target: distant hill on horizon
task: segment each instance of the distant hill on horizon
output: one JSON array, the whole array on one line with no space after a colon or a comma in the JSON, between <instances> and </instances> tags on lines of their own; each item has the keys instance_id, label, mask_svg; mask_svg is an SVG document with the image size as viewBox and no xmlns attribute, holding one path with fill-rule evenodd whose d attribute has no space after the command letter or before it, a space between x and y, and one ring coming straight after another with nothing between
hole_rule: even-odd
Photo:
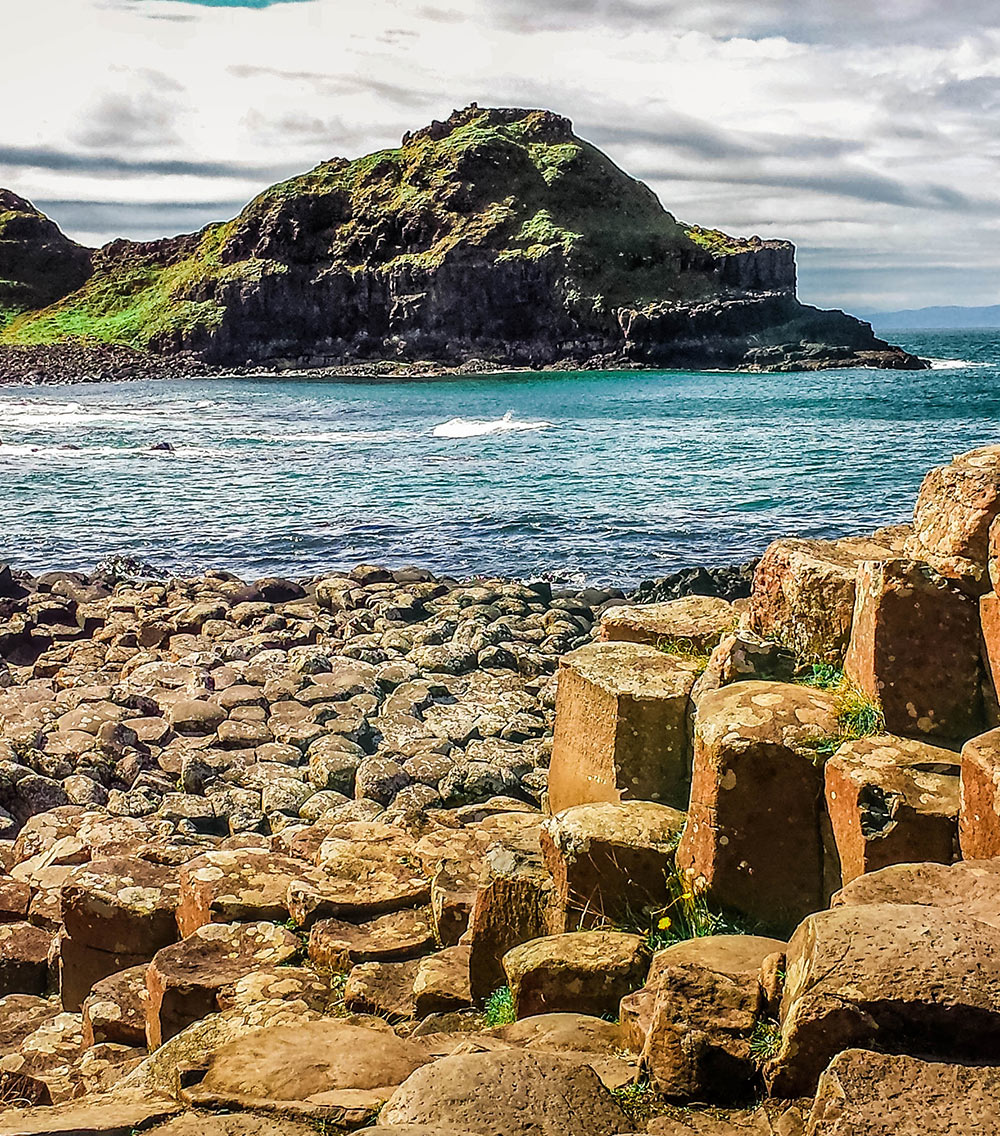
<instances>
[{"instance_id":1,"label":"distant hill on horizon","mask_svg":"<svg viewBox=\"0 0 1000 1136\"><path fill-rule=\"evenodd\" d=\"M923 308L888 312L860 313L858 317L881 329L947 329L1000 328L1000 304L989 306L974 307L952 306L932 306Z\"/></svg>"}]
</instances>

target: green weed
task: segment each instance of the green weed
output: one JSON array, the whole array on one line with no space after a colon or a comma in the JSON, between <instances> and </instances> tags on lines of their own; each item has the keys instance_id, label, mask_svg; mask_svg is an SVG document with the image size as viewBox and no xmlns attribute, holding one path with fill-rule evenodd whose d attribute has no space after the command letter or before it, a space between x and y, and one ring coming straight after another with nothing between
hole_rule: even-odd
<instances>
[{"instance_id":1,"label":"green weed","mask_svg":"<svg viewBox=\"0 0 1000 1136\"><path fill-rule=\"evenodd\" d=\"M633 1123L642 1124L663 1111L664 1103L662 1098L649 1081L641 1081L617 1087L611 1091L622 1110Z\"/></svg>"},{"instance_id":2,"label":"green weed","mask_svg":"<svg viewBox=\"0 0 1000 1136\"><path fill-rule=\"evenodd\" d=\"M772 1018L759 1018L750 1037L749 1050L751 1058L759 1068L776 1056L780 1049L781 1043L781 1027L779 1022Z\"/></svg>"},{"instance_id":3,"label":"green weed","mask_svg":"<svg viewBox=\"0 0 1000 1136\"><path fill-rule=\"evenodd\" d=\"M838 733L814 738L807 743L810 750L814 752L817 761L827 759L844 743L880 734L886 730L884 714L878 702L859 688L839 669L828 664L816 663L808 676L800 681L802 685L812 686L827 691L833 696L838 724Z\"/></svg>"},{"instance_id":4,"label":"green weed","mask_svg":"<svg viewBox=\"0 0 1000 1136\"><path fill-rule=\"evenodd\" d=\"M688 638L661 637L657 642L657 647L660 651L678 658L695 663L698 668L698 673L702 673L707 667L710 660L711 654Z\"/></svg>"},{"instance_id":5,"label":"green weed","mask_svg":"<svg viewBox=\"0 0 1000 1136\"><path fill-rule=\"evenodd\" d=\"M491 1028L510 1024L515 1021L515 1009L511 990L507 985L498 989L488 996L485 1003L484 1023L487 1028Z\"/></svg>"}]
</instances>

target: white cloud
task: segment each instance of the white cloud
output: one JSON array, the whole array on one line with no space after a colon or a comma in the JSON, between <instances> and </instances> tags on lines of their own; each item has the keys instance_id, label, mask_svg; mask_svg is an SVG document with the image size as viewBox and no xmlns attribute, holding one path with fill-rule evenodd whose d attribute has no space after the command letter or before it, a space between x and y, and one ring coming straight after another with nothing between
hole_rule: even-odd
<instances>
[{"instance_id":1,"label":"white cloud","mask_svg":"<svg viewBox=\"0 0 1000 1136\"><path fill-rule=\"evenodd\" d=\"M401 134L468 102L548 106L573 118L579 133L596 141L623 167L649 182L676 216L740 232L789 237L799 245L804 299L850 306L889 307L937 302L997 302L993 267L1000 258L1000 152L993 127L1000 100L1000 37L991 5L969 0L943 8L936 0L845 1L633 0L438 0L425 6L402 0L301 0L252 9L177 0L35 0L6 14L0 58L0 98L20 111L7 117L0 147L0 184L46 203L71 234L92 243L120 235L143 237L197 227L276 180L337 154L353 155L397 142Z\"/></svg>"}]
</instances>

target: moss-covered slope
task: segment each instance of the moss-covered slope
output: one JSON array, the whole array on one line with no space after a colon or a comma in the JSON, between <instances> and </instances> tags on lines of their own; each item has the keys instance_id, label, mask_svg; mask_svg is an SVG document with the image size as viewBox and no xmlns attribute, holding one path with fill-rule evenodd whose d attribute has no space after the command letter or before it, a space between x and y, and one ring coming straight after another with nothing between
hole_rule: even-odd
<instances>
[{"instance_id":1,"label":"moss-covered slope","mask_svg":"<svg viewBox=\"0 0 1000 1136\"><path fill-rule=\"evenodd\" d=\"M59 228L24 199L7 190L0 189L0 330L20 313L44 307L79 289L90 275L90 251L67 239Z\"/></svg>"},{"instance_id":2,"label":"moss-covered slope","mask_svg":"<svg viewBox=\"0 0 1000 1136\"><path fill-rule=\"evenodd\" d=\"M118 241L95 254L93 275L81 289L39 311L26 312L0 333L0 343L38 345L81 339L168 352L195 351L214 363L290 361L309 364L391 357L459 362L474 357L538 364L631 352L625 329L666 327L660 316L755 297L768 303L740 309L750 333L797 318L793 247L786 242L743 241L674 220L645 185L629 177L598 150L575 136L569 120L545 111L472 107L404 138L401 146L352 161L337 158L263 192L236 218L185 238L141 244ZM712 320L689 327L696 361ZM646 363L658 360L656 345L644 343L631 353ZM718 352L705 356L705 366L722 360ZM746 344L722 355L745 354Z\"/></svg>"}]
</instances>

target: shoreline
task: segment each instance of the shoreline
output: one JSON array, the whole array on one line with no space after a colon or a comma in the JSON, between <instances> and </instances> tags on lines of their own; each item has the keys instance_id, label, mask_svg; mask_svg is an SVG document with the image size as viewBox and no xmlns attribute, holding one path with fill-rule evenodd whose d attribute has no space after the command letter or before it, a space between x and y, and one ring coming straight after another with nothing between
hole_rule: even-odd
<instances>
[{"instance_id":1,"label":"shoreline","mask_svg":"<svg viewBox=\"0 0 1000 1136\"><path fill-rule=\"evenodd\" d=\"M620 357L601 356L584 360L567 359L536 366L471 359L456 364L382 359L339 363L316 361L314 366L299 360L283 360L272 364L212 365L193 355L157 355L117 345L88 345L81 342L60 345L32 347L0 345L0 385L65 385L175 378L212 379L296 379L321 382L430 382L450 379L595 372L648 374L669 373L699 374L704 373L756 374L806 373L832 369L929 370L932 362L899 350L859 353L853 361L834 356L723 368L715 367L694 368L649 366ZM910 365L907 360L918 360L919 366Z\"/></svg>"}]
</instances>

